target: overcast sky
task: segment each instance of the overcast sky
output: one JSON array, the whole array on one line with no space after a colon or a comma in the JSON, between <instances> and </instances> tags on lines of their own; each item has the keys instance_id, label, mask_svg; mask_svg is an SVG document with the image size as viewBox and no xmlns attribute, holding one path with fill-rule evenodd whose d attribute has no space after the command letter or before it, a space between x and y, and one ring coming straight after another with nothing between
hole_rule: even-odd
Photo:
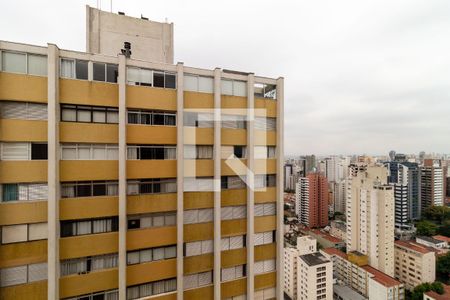
<instances>
[{"instance_id":1,"label":"overcast sky","mask_svg":"<svg viewBox=\"0 0 450 300\"><path fill-rule=\"evenodd\" d=\"M394 148L397 152L416 153L422 150L429 152L450 153L450 0L348 0L252 1L246 0L170 1L123 1L113 0L113 12L123 11L128 15L140 17L141 13L155 21L175 22L175 61L183 61L185 65L208 68L220 67L251 72L258 75L285 78L285 154L351 154L355 153L384 154ZM52 1L48 0L30 1L0 1L0 39L42 45L51 42L64 49L85 50L85 4L97 7L97 1ZM101 9L110 10L110 1L103 0Z\"/></svg>"}]
</instances>

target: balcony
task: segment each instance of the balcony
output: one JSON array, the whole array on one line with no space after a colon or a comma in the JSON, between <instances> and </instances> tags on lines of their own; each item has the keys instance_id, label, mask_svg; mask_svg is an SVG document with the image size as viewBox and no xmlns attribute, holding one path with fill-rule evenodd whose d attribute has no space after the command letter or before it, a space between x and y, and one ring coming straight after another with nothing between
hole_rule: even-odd
<instances>
[{"instance_id":1,"label":"balcony","mask_svg":"<svg viewBox=\"0 0 450 300\"><path fill-rule=\"evenodd\" d=\"M118 196L99 196L97 197L66 198L60 199L60 219L63 220L97 218L113 216L118 216Z\"/></svg>"},{"instance_id":2,"label":"balcony","mask_svg":"<svg viewBox=\"0 0 450 300\"><path fill-rule=\"evenodd\" d=\"M74 104L96 106L101 106L118 107L118 84L84 80L64 79L59 79L60 103Z\"/></svg>"}]
</instances>

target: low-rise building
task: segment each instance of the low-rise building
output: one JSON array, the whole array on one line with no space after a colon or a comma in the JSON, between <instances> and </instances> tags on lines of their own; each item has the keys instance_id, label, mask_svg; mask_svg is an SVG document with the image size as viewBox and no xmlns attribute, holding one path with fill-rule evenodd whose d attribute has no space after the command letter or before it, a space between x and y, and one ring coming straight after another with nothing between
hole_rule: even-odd
<instances>
[{"instance_id":1,"label":"low-rise building","mask_svg":"<svg viewBox=\"0 0 450 300\"><path fill-rule=\"evenodd\" d=\"M446 300L450 299L450 285L447 285L443 284L444 288L444 294L439 294L434 291L429 291L424 293L423 299L426 300Z\"/></svg>"},{"instance_id":2,"label":"low-rise building","mask_svg":"<svg viewBox=\"0 0 450 300\"><path fill-rule=\"evenodd\" d=\"M331 221L330 234L332 236L341 239L344 243L346 240L346 224L344 221L338 220L333 220L335 221Z\"/></svg>"},{"instance_id":3,"label":"low-rise building","mask_svg":"<svg viewBox=\"0 0 450 300\"><path fill-rule=\"evenodd\" d=\"M435 281L435 273L436 269L435 265L436 261L436 254L433 248L423 245L413 241L395 241L395 278L404 283L407 289L411 290L416 286L422 283Z\"/></svg>"},{"instance_id":4,"label":"low-rise building","mask_svg":"<svg viewBox=\"0 0 450 300\"><path fill-rule=\"evenodd\" d=\"M308 300L313 299L322 300L320 299L328 300L332 300L333 290L333 268L332 263L329 259L319 252L308 254L298 256L297 260L298 268L297 284L298 288L297 297L298 300Z\"/></svg>"},{"instance_id":5,"label":"low-rise building","mask_svg":"<svg viewBox=\"0 0 450 300\"><path fill-rule=\"evenodd\" d=\"M435 249L443 249L447 248L448 245L446 241L444 240L437 239L433 237L425 236L420 236L416 237L416 242L423 245L434 248Z\"/></svg>"},{"instance_id":6,"label":"low-rise building","mask_svg":"<svg viewBox=\"0 0 450 300\"><path fill-rule=\"evenodd\" d=\"M333 287L333 299L336 300L366 300L369 299L361 295L357 292L346 285L334 284Z\"/></svg>"},{"instance_id":7,"label":"low-rise building","mask_svg":"<svg viewBox=\"0 0 450 300\"><path fill-rule=\"evenodd\" d=\"M340 239L320 230L316 229L307 229L302 231L304 232L304 233L311 236L312 237L317 240L318 243L324 248L331 248L329 247L338 248L344 248L345 246L345 242L341 239Z\"/></svg>"}]
</instances>

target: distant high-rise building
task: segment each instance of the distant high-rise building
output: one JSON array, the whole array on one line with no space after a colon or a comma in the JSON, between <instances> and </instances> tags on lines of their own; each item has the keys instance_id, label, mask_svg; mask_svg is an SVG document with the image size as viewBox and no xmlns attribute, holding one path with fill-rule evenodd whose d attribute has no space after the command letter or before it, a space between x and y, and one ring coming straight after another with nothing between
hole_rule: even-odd
<instances>
[{"instance_id":1,"label":"distant high-rise building","mask_svg":"<svg viewBox=\"0 0 450 300\"><path fill-rule=\"evenodd\" d=\"M317 172L308 174L307 176L299 179L296 188L296 211L300 223L312 228L328 226L328 205L329 201L328 188L328 183L326 177Z\"/></svg>"},{"instance_id":2,"label":"distant high-rise building","mask_svg":"<svg viewBox=\"0 0 450 300\"><path fill-rule=\"evenodd\" d=\"M357 251L369 257L369 265L391 276L394 276L394 198L393 187L387 184L387 178L388 172L386 168L381 166L369 166L366 171L359 172L356 176L349 179L348 185L347 204L347 216L346 220L347 226L347 251Z\"/></svg>"},{"instance_id":3,"label":"distant high-rise building","mask_svg":"<svg viewBox=\"0 0 450 300\"><path fill-rule=\"evenodd\" d=\"M389 157L391 161L395 159L396 151L395 150L391 150L389 153Z\"/></svg>"},{"instance_id":4,"label":"distant high-rise building","mask_svg":"<svg viewBox=\"0 0 450 300\"><path fill-rule=\"evenodd\" d=\"M290 181L291 177L294 173L293 168L294 170L294 167L292 163L286 163L284 166L284 190L286 191L290 191Z\"/></svg>"},{"instance_id":5,"label":"distant high-rise building","mask_svg":"<svg viewBox=\"0 0 450 300\"><path fill-rule=\"evenodd\" d=\"M440 160L429 159L425 159L423 165L420 169L420 178L421 200L421 210L422 212L426 209L431 206L442 206L444 203L444 170L441 164Z\"/></svg>"}]
</instances>

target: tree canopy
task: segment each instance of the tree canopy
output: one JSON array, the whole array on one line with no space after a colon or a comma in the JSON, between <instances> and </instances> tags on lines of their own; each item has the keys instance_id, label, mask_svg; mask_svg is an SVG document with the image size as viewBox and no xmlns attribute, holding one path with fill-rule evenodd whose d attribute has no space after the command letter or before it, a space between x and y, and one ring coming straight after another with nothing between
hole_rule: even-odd
<instances>
[{"instance_id":1,"label":"tree canopy","mask_svg":"<svg viewBox=\"0 0 450 300\"><path fill-rule=\"evenodd\" d=\"M443 281L444 283L449 284L450 282L450 252L447 252L446 254L437 258L436 268L436 272L439 279Z\"/></svg>"},{"instance_id":2,"label":"tree canopy","mask_svg":"<svg viewBox=\"0 0 450 300\"><path fill-rule=\"evenodd\" d=\"M418 222L416 226L417 230L417 235L426 236L431 236L436 234L438 227L436 224L427 220L423 220L419 222Z\"/></svg>"},{"instance_id":3,"label":"tree canopy","mask_svg":"<svg viewBox=\"0 0 450 300\"><path fill-rule=\"evenodd\" d=\"M423 294L426 292L430 291L434 291L438 293L439 294L443 294L444 292L444 288L441 282L434 282L432 283L424 283L419 285L414 288L411 294L411 299L414 300L422 300L423 298Z\"/></svg>"}]
</instances>

